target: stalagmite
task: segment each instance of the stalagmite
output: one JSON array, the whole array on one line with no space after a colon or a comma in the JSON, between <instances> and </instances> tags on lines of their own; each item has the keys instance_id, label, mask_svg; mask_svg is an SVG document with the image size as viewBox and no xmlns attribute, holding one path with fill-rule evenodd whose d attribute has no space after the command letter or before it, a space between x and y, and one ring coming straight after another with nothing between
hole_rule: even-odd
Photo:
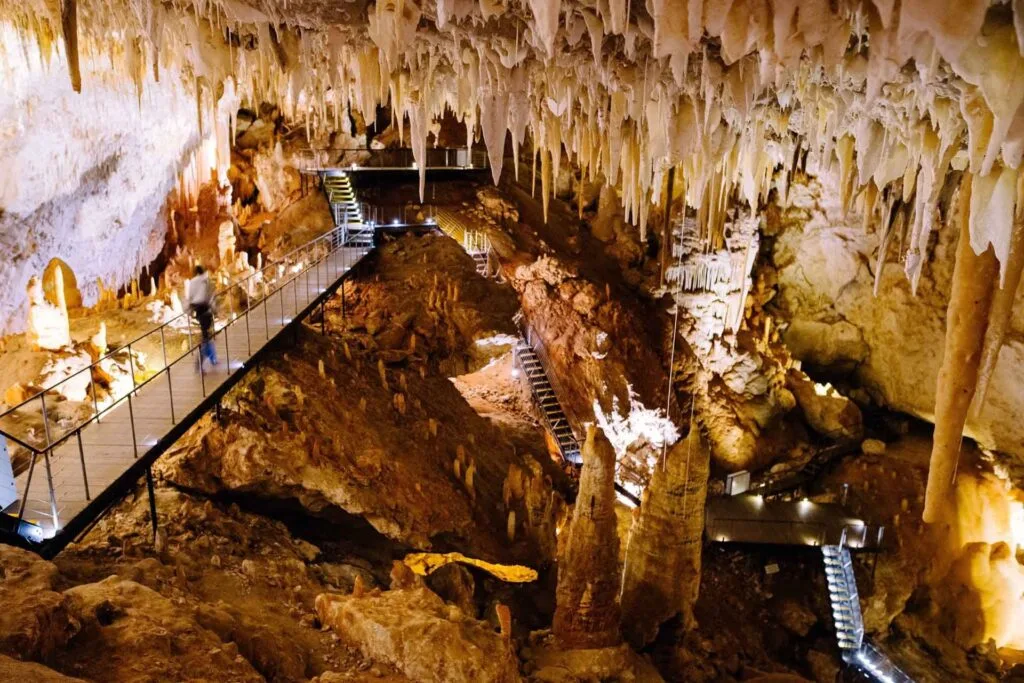
<instances>
[{"instance_id":1,"label":"stalagmite","mask_svg":"<svg viewBox=\"0 0 1024 683\"><path fill-rule=\"evenodd\" d=\"M31 344L37 348L43 349L54 350L67 346L71 343L69 320L66 309L59 305L53 305L45 300L42 283L38 277L32 276L29 281L27 288L27 292L29 304L28 317L28 337ZM63 289L58 295L63 302Z\"/></svg>"},{"instance_id":2,"label":"stalagmite","mask_svg":"<svg viewBox=\"0 0 1024 683\"><path fill-rule=\"evenodd\" d=\"M935 425L923 516L925 522L939 522L952 502L951 494L958 464L963 428L976 388L983 343L993 296L993 283L998 281L999 264L991 248L978 256L972 248L970 237L970 218L972 175L965 172L960 188L959 209L959 238L949 303L947 311L945 349L936 389Z\"/></svg>"},{"instance_id":3,"label":"stalagmite","mask_svg":"<svg viewBox=\"0 0 1024 683\"><path fill-rule=\"evenodd\" d=\"M689 630L694 624L692 609L699 591L704 511L711 454L695 426L686 439L678 441L667 454L663 464L656 465L636 522L631 531L626 551L621 597L623 634L634 647L641 649L653 640L661 623L680 613L683 627Z\"/></svg>"},{"instance_id":4,"label":"stalagmite","mask_svg":"<svg viewBox=\"0 0 1024 683\"><path fill-rule=\"evenodd\" d=\"M614 504L615 450L598 427L590 424L582 451L583 462L577 499L563 557L559 561L556 607L552 629L559 642L566 648L596 648L612 646L620 642L618 593L619 589L618 562L619 542Z\"/></svg>"}]
</instances>

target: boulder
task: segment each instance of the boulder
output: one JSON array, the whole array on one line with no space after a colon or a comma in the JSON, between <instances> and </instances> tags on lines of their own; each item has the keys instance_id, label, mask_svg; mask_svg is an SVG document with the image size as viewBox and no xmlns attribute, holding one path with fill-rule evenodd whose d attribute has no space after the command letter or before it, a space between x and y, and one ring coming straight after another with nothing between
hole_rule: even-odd
<instances>
[{"instance_id":1,"label":"boulder","mask_svg":"<svg viewBox=\"0 0 1024 683\"><path fill-rule=\"evenodd\" d=\"M43 560L33 553L10 546L0 544L0 606L0 652L26 659L47 659L63 647L79 631L79 623L70 612L67 598L53 588L59 576L57 566Z\"/></svg>"},{"instance_id":2,"label":"boulder","mask_svg":"<svg viewBox=\"0 0 1024 683\"><path fill-rule=\"evenodd\" d=\"M189 613L155 591L140 584L112 576L100 582L80 585L67 591L70 612L82 623L82 630L67 649L57 654L56 662L74 664L88 677L97 681L176 680L264 681L262 677L239 652L235 644L226 644L212 631L200 625Z\"/></svg>"},{"instance_id":3,"label":"boulder","mask_svg":"<svg viewBox=\"0 0 1024 683\"><path fill-rule=\"evenodd\" d=\"M425 682L464 683L479 681L506 683L521 681L517 661L509 644L486 623L466 616L460 609L445 604L443 600L425 587L415 586L386 592L355 595L322 594L316 598L316 611L322 623L329 626L351 645L359 649L365 657L390 664L413 680Z\"/></svg>"},{"instance_id":4,"label":"boulder","mask_svg":"<svg viewBox=\"0 0 1024 683\"><path fill-rule=\"evenodd\" d=\"M83 683L82 679L66 676L38 663L20 661L0 654L0 680L13 681L24 681L34 683Z\"/></svg>"},{"instance_id":5,"label":"boulder","mask_svg":"<svg viewBox=\"0 0 1024 683\"><path fill-rule=\"evenodd\" d=\"M857 405L827 384L823 385L813 381L801 371L791 368L787 374L787 386L796 398L798 404L811 428L823 436L838 440L859 439L863 433L863 422L861 413Z\"/></svg>"}]
</instances>

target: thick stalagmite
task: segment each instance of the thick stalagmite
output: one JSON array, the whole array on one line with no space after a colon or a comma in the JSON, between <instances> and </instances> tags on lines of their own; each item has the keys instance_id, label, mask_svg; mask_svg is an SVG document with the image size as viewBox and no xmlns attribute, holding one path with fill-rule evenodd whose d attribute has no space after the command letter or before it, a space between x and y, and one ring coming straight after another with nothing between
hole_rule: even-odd
<instances>
[{"instance_id":1,"label":"thick stalagmite","mask_svg":"<svg viewBox=\"0 0 1024 683\"><path fill-rule=\"evenodd\" d=\"M958 462L964 424L976 389L983 344L993 297L993 284L998 287L999 263L990 246L980 255L975 254L970 242L969 213L972 177L966 172L960 188L959 209L960 231L946 323L945 350L936 388L935 428L928 477L923 518L928 523L939 521L950 500Z\"/></svg>"},{"instance_id":2,"label":"thick stalagmite","mask_svg":"<svg viewBox=\"0 0 1024 683\"><path fill-rule=\"evenodd\" d=\"M619 542L614 508L615 498L614 484L615 462L614 448L599 428L590 425L582 452L583 462L579 490L565 551L559 565L553 632L563 646L569 648L598 648L611 646L620 642L618 593L619 589L618 562Z\"/></svg>"},{"instance_id":3,"label":"thick stalagmite","mask_svg":"<svg viewBox=\"0 0 1024 683\"><path fill-rule=\"evenodd\" d=\"M622 590L623 634L634 647L642 648L654 639L661 624L678 614L682 615L684 629L693 626L692 610L699 591L704 510L710 463L710 453L697 428L692 428L688 437L676 443L668 453L664 463L656 466L644 498L639 517L631 532L626 552Z\"/></svg>"}]
</instances>

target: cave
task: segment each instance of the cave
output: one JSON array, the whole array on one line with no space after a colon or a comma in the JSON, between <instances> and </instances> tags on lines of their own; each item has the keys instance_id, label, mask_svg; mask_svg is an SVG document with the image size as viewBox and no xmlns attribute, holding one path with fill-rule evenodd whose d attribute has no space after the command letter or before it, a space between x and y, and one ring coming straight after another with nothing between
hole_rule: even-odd
<instances>
[{"instance_id":1,"label":"cave","mask_svg":"<svg viewBox=\"0 0 1024 683\"><path fill-rule=\"evenodd\" d=\"M217 0L0 3L0 679L37 681L358 681L595 683L599 681L922 682L1024 680L1024 421L1024 306L1016 303L1024 262L1024 3L1017 0Z\"/></svg>"}]
</instances>

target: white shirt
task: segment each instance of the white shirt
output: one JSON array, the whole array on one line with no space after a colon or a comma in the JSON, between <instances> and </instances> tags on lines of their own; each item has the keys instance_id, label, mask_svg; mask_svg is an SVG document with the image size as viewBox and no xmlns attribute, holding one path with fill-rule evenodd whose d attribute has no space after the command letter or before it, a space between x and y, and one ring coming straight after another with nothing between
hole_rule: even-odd
<instances>
[{"instance_id":1,"label":"white shirt","mask_svg":"<svg viewBox=\"0 0 1024 683\"><path fill-rule=\"evenodd\" d=\"M193 307L199 305L203 305L212 306L214 295L213 286L207 273L203 273L190 279L188 283L188 306Z\"/></svg>"}]
</instances>

